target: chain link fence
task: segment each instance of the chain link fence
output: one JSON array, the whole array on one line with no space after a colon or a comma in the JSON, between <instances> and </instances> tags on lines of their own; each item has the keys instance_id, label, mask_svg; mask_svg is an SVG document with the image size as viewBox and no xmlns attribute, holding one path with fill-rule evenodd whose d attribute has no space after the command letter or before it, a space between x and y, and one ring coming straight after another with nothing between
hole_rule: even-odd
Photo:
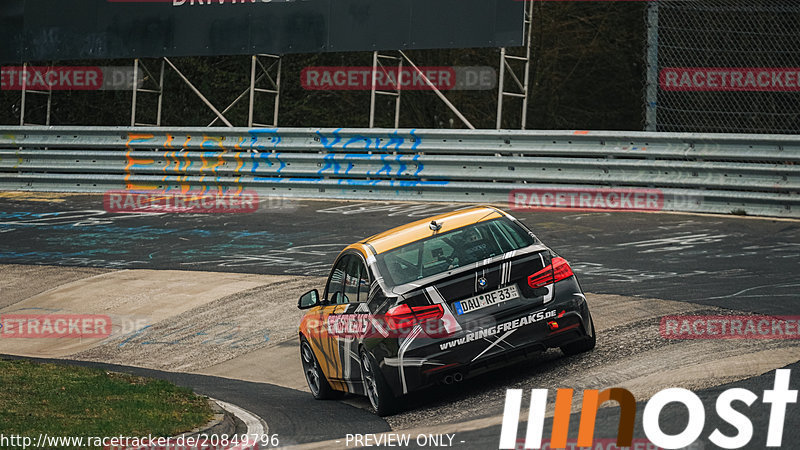
<instances>
[{"instance_id":1,"label":"chain link fence","mask_svg":"<svg viewBox=\"0 0 800 450\"><path fill-rule=\"evenodd\" d=\"M800 133L800 0L656 0L649 3L647 10L648 46L647 50L646 129L652 131L757 133Z\"/></svg>"}]
</instances>

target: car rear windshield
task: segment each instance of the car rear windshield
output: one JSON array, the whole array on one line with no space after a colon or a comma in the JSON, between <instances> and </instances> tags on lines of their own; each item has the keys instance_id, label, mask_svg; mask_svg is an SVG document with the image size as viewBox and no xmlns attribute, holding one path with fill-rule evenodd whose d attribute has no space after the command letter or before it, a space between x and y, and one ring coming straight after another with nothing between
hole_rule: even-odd
<instances>
[{"instance_id":1,"label":"car rear windshield","mask_svg":"<svg viewBox=\"0 0 800 450\"><path fill-rule=\"evenodd\" d=\"M398 286L492 257L535 244L537 240L520 226L505 217L474 224L405 245L377 255L378 262L388 282L394 286Z\"/></svg>"}]
</instances>

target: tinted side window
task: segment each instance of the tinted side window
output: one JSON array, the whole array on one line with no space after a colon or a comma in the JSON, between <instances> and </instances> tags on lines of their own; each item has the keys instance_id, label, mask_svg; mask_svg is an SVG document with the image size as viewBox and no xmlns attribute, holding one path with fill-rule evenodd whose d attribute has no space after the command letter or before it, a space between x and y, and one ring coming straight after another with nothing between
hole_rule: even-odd
<instances>
[{"instance_id":1,"label":"tinted side window","mask_svg":"<svg viewBox=\"0 0 800 450\"><path fill-rule=\"evenodd\" d=\"M328 286L326 288L326 299L332 304L347 303L342 299L346 267L347 264L353 256L350 255L346 255L340 259L333 270L328 282Z\"/></svg>"},{"instance_id":2,"label":"tinted side window","mask_svg":"<svg viewBox=\"0 0 800 450\"><path fill-rule=\"evenodd\" d=\"M371 282L368 268L363 263L360 258L356 258L358 261L361 268L360 276L359 281L359 290L358 301L363 303L368 301L369 294L370 290Z\"/></svg>"},{"instance_id":3,"label":"tinted side window","mask_svg":"<svg viewBox=\"0 0 800 450\"><path fill-rule=\"evenodd\" d=\"M358 298L361 269L362 265L358 256L350 255L347 262L344 279L344 296L341 303L355 303L359 301Z\"/></svg>"}]
</instances>

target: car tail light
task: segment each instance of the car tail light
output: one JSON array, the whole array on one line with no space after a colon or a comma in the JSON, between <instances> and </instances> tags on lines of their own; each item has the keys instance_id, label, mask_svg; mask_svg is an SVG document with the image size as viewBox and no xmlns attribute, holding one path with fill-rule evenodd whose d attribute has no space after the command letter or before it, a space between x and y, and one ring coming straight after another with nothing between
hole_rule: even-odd
<instances>
[{"instance_id":1,"label":"car tail light","mask_svg":"<svg viewBox=\"0 0 800 450\"><path fill-rule=\"evenodd\" d=\"M410 307L408 304L401 304L390 309L385 315L386 322L389 328L395 330L409 328L415 325L431 320L438 320L442 318L444 314L444 310L441 304Z\"/></svg>"},{"instance_id":2,"label":"car tail light","mask_svg":"<svg viewBox=\"0 0 800 450\"><path fill-rule=\"evenodd\" d=\"M552 266L548 265L543 269L533 274L528 277L528 285L532 288L538 288L553 283L553 273Z\"/></svg>"},{"instance_id":3,"label":"car tail light","mask_svg":"<svg viewBox=\"0 0 800 450\"><path fill-rule=\"evenodd\" d=\"M554 282L556 282L565 279L574 275L572 270L566 260L560 257L555 257L552 261L554 276Z\"/></svg>"},{"instance_id":4,"label":"car tail light","mask_svg":"<svg viewBox=\"0 0 800 450\"><path fill-rule=\"evenodd\" d=\"M558 257L552 258L552 264L533 274L528 277L528 285L532 288L537 288L545 286L567 278L574 275L572 270L565 259Z\"/></svg>"}]
</instances>

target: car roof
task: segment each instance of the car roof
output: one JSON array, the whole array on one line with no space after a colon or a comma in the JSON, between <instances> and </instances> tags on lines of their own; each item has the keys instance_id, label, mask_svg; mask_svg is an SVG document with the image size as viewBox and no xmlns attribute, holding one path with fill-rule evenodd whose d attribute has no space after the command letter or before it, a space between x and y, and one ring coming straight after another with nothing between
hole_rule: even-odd
<instances>
[{"instance_id":1,"label":"car roof","mask_svg":"<svg viewBox=\"0 0 800 450\"><path fill-rule=\"evenodd\" d=\"M391 229L375 235L349 247L355 247L364 252L363 247L368 247L377 254L417 241L430 237L437 233L444 233L469 225L506 216L504 212L496 208L487 206L479 206L459 210L430 217ZM437 232L430 229L429 224L434 220L441 223L441 229Z\"/></svg>"}]
</instances>

